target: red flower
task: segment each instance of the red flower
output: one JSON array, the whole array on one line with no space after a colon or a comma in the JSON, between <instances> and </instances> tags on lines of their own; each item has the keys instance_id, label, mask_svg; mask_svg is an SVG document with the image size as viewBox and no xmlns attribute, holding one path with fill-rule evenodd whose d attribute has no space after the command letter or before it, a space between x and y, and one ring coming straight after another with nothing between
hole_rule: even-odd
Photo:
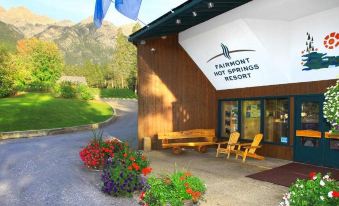
<instances>
[{"instance_id":1,"label":"red flower","mask_svg":"<svg viewBox=\"0 0 339 206\"><path fill-rule=\"evenodd\" d=\"M145 192L142 192L139 197L140 200L143 200L145 196Z\"/></svg>"},{"instance_id":2,"label":"red flower","mask_svg":"<svg viewBox=\"0 0 339 206\"><path fill-rule=\"evenodd\" d=\"M134 163L132 163L132 167L136 170L139 170L140 168L138 164Z\"/></svg>"},{"instance_id":3,"label":"red flower","mask_svg":"<svg viewBox=\"0 0 339 206\"><path fill-rule=\"evenodd\" d=\"M134 157L130 157L131 162L132 161L135 161L135 158Z\"/></svg>"},{"instance_id":4,"label":"red flower","mask_svg":"<svg viewBox=\"0 0 339 206\"><path fill-rule=\"evenodd\" d=\"M194 191L190 188L186 189L186 191L188 194L192 194L193 192Z\"/></svg>"},{"instance_id":5,"label":"red flower","mask_svg":"<svg viewBox=\"0 0 339 206\"><path fill-rule=\"evenodd\" d=\"M127 155L126 152L125 154L124 152L123 157L125 157L126 159Z\"/></svg>"},{"instance_id":6,"label":"red flower","mask_svg":"<svg viewBox=\"0 0 339 206\"><path fill-rule=\"evenodd\" d=\"M128 166L128 170L132 170L132 166Z\"/></svg>"},{"instance_id":7,"label":"red flower","mask_svg":"<svg viewBox=\"0 0 339 206\"><path fill-rule=\"evenodd\" d=\"M316 172L310 172L309 177L310 180L314 180L315 175L316 177Z\"/></svg>"},{"instance_id":8,"label":"red flower","mask_svg":"<svg viewBox=\"0 0 339 206\"><path fill-rule=\"evenodd\" d=\"M333 191L332 195L334 196L332 197L339 198L339 191Z\"/></svg>"},{"instance_id":9,"label":"red flower","mask_svg":"<svg viewBox=\"0 0 339 206\"><path fill-rule=\"evenodd\" d=\"M182 181L186 179L185 176L181 176L180 179Z\"/></svg>"},{"instance_id":10,"label":"red flower","mask_svg":"<svg viewBox=\"0 0 339 206\"><path fill-rule=\"evenodd\" d=\"M143 169L142 170L142 174L145 176L147 176L147 174L151 173L152 169L153 168L147 167Z\"/></svg>"},{"instance_id":11,"label":"red flower","mask_svg":"<svg viewBox=\"0 0 339 206\"><path fill-rule=\"evenodd\" d=\"M191 173L189 172L185 172L185 176L187 177L191 176Z\"/></svg>"},{"instance_id":12,"label":"red flower","mask_svg":"<svg viewBox=\"0 0 339 206\"><path fill-rule=\"evenodd\" d=\"M189 187L189 184L187 183L184 184L185 187Z\"/></svg>"}]
</instances>

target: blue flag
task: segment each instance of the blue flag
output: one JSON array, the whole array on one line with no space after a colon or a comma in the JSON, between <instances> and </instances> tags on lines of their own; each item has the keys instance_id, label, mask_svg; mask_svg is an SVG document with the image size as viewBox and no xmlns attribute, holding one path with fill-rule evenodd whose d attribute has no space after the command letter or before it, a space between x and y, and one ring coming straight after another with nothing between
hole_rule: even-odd
<instances>
[{"instance_id":1,"label":"blue flag","mask_svg":"<svg viewBox=\"0 0 339 206\"><path fill-rule=\"evenodd\" d=\"M137 20L142 0L115 0L115 7L120 13L129 18L135 20Z\"/></svg>"},{"instance_id":2,"label":"blue flag","mask_svg":"<svg viewBox=\"0 0 339 206\"><path fill-rule=\"evenodd\" d=\"M97 28L100 28L102 24L102 22L106 14L111 3L111 0L96 0L95 10L94 15L94 23Z\"/></svg>"}]
</instances>

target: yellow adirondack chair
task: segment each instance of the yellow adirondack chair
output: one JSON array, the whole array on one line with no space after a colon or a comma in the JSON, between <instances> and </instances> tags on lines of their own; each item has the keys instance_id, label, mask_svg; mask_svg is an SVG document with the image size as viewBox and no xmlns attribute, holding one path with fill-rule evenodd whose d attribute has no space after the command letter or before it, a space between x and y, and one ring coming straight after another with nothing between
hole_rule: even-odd
<instances>
[{"instance_id":1,"label":"yellow adirondack chair","mask_svg":"<svg viewBox=\"0 0 339 206\"><path fill-rule=\"evenodd\" d=\"M236 132L232 132L228 141L223 142L219 142L218 145L216 156L217 158L221 152L222 153L228 154L227 157L228 159L230 155L230 153L234 153L236 152L235 147L237 143L240 136L240 133ZM224 144L227 144L225 148L224 148L220 146Z\"/></svg>"},{"instance_id":2,"label":"yellow adirondack chair","mask_svg":"<svg viewBox=\"0 0 339 206\"><path fill-rule=\"evenodd\" d=\"M244 159L241 161L245 162L247 156L250 157L260 160L263 160L264 158L265 157L256 154L256 149L260 148L261 146L259 145L261 141L263 138L263 134L257 134L254 138L252 143L250 143L238 144L238 148L236 152L236 158L237 160L239 155L240 156ZM245 150L242 150L243 149Z\"/></svg>"}]
</instances>

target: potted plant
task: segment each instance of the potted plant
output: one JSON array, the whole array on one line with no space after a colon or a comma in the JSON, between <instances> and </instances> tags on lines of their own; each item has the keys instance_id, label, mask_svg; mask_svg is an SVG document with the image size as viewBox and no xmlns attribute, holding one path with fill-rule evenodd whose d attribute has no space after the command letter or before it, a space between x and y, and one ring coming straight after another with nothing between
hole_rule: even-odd
<instances>
[{"instance_id":1,"label":"potted plant","mask_svg":"<svg viewBox=\"0 0 339 206\"><path fill-rule=\"evenodd\" d=\"M84 164L86 166L91 169L96 170L102 170L106 161L109 157L114 157L115 153L123 149L123 143L118 140L119 139L114 138L103 140L103 132L99 131L100 132L94 131L93 132L93 137L90 141L79 153L80 157Z\"/></svg>"},{"instance_id":2,"label":"potted plant","mask_svg":"<svg viewBox=\"0 0 339 206\"><path fill-rule=\"evenodd\" d=\"M302 180L298 179L289 189L289 192L283 196L283 200L280 204L280 206L308 206L312 205L321 206L330 206L339 205L339 186L337 181L331 178L329 174L323 176L319 173L312 172L309 176L309 180Z\"/></svg>"},{"instance_id":3,"label":"potted plant","mask_svg":"<svg viewBox=\"0 0 339 206\"><path fill-rule=\"evenodd\" d=\"M189 206L199 202L202 198L206 190L206 187L201 179L192 175L190 172L185 172L177 171L172 174L163 176L158 178L156 177L152 177L148 178L146 187L140 198L144 205L153 206L161 206L165 205L178 206Z\"/></svg>"},{"instance_id":4,"label":"potted plant","mask_svg":"<svg viewBox=\"0 0 339 206\"><path fill-rule=\"evenodd\" d=\"M325 100L324 104L323 109L324 116L331 125L330 136L334 136L339 137L339 80L338 80L335 86L330 86L332 87L327 88L327 92L325 92Z\"/></svg>"},{"instance_id":5,"label":"potted plant","mask_svg":"<svg viewBox=\"0 0 339 206\"><path fill-rule=\"evenodd\" d=\"M108 159L103 171L101 181L102 179L102 191L113 196L127 196L131 197L133 192L142 190L146 181L145 178L152 170L149 166L149 162L146 158L141 151L132 151L125 143L123 148L112 157Z\"/></svg>"}]
</instances>

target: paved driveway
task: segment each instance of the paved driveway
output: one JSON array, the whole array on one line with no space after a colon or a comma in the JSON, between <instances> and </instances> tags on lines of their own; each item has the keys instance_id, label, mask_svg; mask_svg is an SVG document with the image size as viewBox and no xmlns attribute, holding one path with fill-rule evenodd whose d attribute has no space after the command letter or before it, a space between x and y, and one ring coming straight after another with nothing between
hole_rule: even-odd
<instances>
[{"instance_id":1,"label":"paved driveway","mask_svg":"<svg viewBox=\"0 0 339 206\"><path fill-rule=\"evenodd\" d=\"M100 173L94 172L90 172L83 166L78 154L80 150L88 141L91 137L91 131L70 134L33 138L35 139L24 139L0 141L0 206L19 206L27 205L31 206L50 205L77 205L81 206L90 205L120 205L132 206L137 204L133 199L117 198L113 198L104 194L100 190ZM132 146L136 146L137 142L136 138L137 132L137 102L128 100L107 100L117 109L118 119L114 123L104 128L105 133L119 138L124 141L128 141Z\"/></svg>"}]
</instances>

